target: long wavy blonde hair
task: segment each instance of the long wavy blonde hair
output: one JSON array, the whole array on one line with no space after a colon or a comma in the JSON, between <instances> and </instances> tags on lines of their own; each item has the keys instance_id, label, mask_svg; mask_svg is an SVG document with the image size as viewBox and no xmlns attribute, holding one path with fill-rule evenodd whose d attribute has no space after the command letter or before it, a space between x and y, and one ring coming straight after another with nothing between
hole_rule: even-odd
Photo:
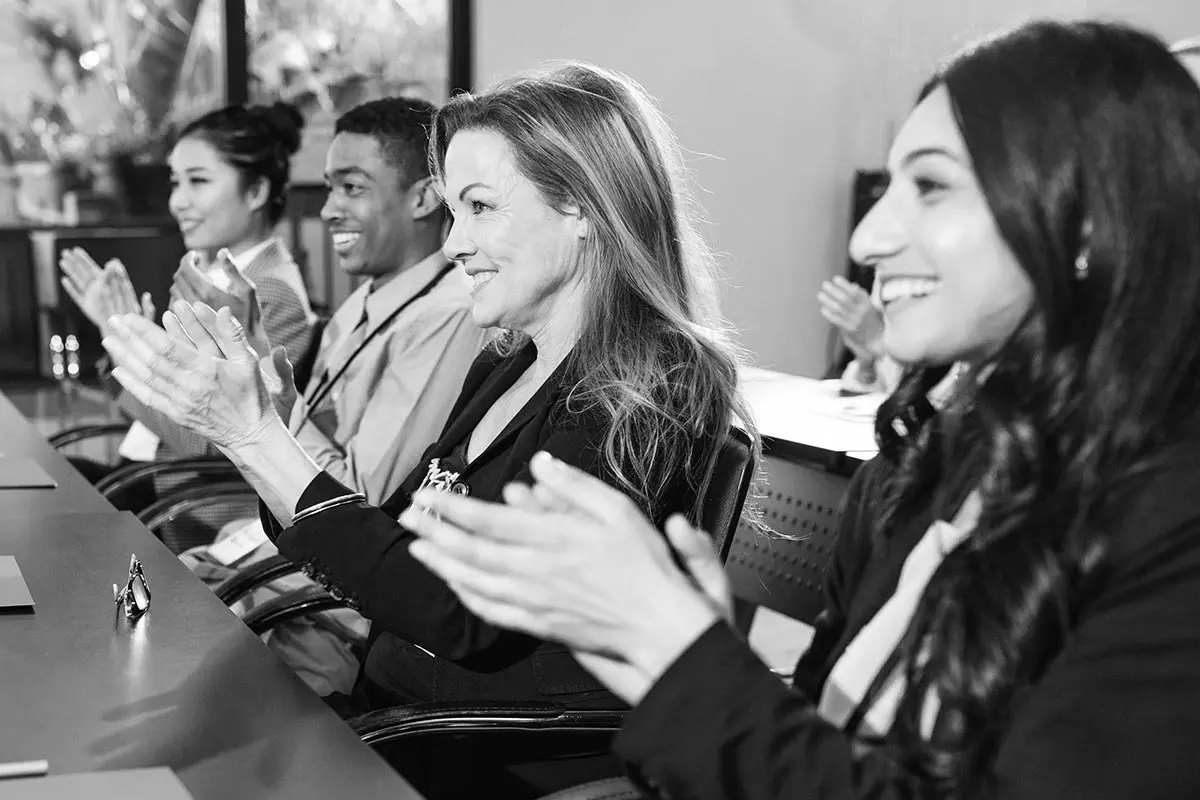
<instances>
[{"instance_id":1,"label":"long wavy blonde hair","mask_svg":"<svg viewBox=\"0 0 1200 800\"><path fill-rule=\"evenodd\" d=\"M737 370L740 355L716 306L714 257L698 233L681 151L666 121L646 92L626 75L573 61L506 80L484 94L454 96L436 115L430 143L431 173L443 184L445 154L453 135L462 130L489 130L503 136L521 173L535 185L548 205L559 210L578 206L592 230L580 250L587 294L579 338L568 365L576 384L566 403L571 413L600 412L610 423L604 446L604 463L613 481L658 518L676 509L699 521L711 469L731 423L737 422L751 433L757 459L760 444L754 422L739 392ZM665 494L682 473L696 494L691 509L662 508ZM503 353L525 344L524 336L508 331L498 342Z\"/></svg>"}]
</instances>

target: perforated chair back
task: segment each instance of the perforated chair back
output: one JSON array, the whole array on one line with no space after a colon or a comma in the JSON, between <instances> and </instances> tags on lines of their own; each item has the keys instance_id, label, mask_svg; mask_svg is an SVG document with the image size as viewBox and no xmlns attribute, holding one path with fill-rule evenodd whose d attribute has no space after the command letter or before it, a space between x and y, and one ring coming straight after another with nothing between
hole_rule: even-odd
<instances>
[{"instance_id":1,"label":"perforated chair back","mask_svg":"<svg viewBox=\"0 0 1200 800\"><path fill-rule=\"evenodd\" d=\"M723 561L727 556L755 470L751 438L745 431L737 427L732 427L717 457L709 485L709 491L702 509L701 527L713 537L715 547Z\"/></svg>"},{"instance_id":2,"label":"perforated chair back","mask_svg":"<svg viewBox=\"0 0 1200 800\"><path fill-rule=\"evenodd\" d=\"M824 607L823 588L824 576L835 542L841 519L841 504L849 483L848 478L769 456L764 461L766 495L760 503L765 521L777 535L759 533L742 523L736 531L726 566L735 597L756 607L763 606L810 625Z\"/></svg>"}]
</instances>

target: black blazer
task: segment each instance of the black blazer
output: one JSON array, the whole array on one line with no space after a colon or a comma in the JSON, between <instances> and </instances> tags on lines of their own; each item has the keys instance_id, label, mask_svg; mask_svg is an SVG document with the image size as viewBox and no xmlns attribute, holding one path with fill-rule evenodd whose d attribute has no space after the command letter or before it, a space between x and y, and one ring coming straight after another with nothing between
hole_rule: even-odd
<instances>
[{"instance_id":1,"label":"black blazer","mask_svg":"<svg viewBox=\"0 0 1200 800\"><path fill-rule=\"evenodd\" d=\"M282 554L302 565L303 570L373 622L357 697L371 707L438 700L502 699L553 699L568 705L617 707L621 704L577 664L564 647L495 627L471 613L443 581L410 556L407 545L416 537L396 521L425 475L430 459L449 455L462 443L486 412L534 361L536 352L532 344L507 359L485 351L471 368L444 430L400 488L379 509L362 503L337 507L305 519L283 531L270 514L263 514L263 522ZM595 475L601 471L606 422L593 415L570 414L562 405L573 384L561 365L493 441L459 476L473 498L499 502L504 484L531 480L527 462L540 449ZM308 486L297 507L301 509L350 491L323 472ZM689 509L695 495L681 475L663 505L672 511Z\"/></svg>"},{"instance_id":2,"label":"black blazer","mask_svg":"<svg viewBox=\"0 0 1200 800\"><path fill-rule=\"evenodd\" d=\"M1082 604L1067 642L1035 684L1022 689L1020 702L1000 735L998 755L973 798L996 800L1200 798L1200 770L1196 765L1195 744L1200 721L1200 442L1174 447L1164 465L1121 486L1108 521L1109 549L1101 582ZM869 504L881 464L877 461L864 468L852 483L835 556L827 577L828 610L819 620L810 649L799 661L793 690L777 680L726 625L714 625L671 666L628 718L614 745L637 779L667 796L714 800L729 798L818 798L896 800L920 796L878 751L862 751L843 732L816 715L814 705L834 661L895 590L903 562L931 520L927 513L899 527L882 553L871 549Z\"/></svg>"}]
</instances>

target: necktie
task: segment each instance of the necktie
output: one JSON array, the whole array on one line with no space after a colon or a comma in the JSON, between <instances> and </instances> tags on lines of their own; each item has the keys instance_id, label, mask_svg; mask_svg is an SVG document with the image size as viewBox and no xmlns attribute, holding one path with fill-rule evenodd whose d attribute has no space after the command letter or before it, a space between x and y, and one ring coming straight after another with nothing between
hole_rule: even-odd
<instances>
[{"instance_id":1,"label":"necktie","mask_svg":"<svg viewBox=\"0 0 1200 800\"><path fill-rule=\"evenodd\" d=\"M336 358L328 362L328 368L335 370L340 368L345 361L353 356L357 349L362 345L368 330L368 323L367 302L370 292L363 299L362 310L358 321L354 328L348 333L336 351Z\"/></svg>"},{"instance_id":2,"label":"necktie","mask_svg":"<svg viewBox=\"0 0 1200 800\"><path fill-rule=\"evenodd\" d=\"M357 323L340 342L333 343L330 356L326 358L318 358L319 369L317 373L320 379L313 383L308 399L313 401L319 393L324 393L328 391L327 385L342 368L348 359L352 358L364 341L368 331L368 313L367 300L372 292L369 288L367 294L363 296L361 312Z\"/></svg>"}]
</instances>

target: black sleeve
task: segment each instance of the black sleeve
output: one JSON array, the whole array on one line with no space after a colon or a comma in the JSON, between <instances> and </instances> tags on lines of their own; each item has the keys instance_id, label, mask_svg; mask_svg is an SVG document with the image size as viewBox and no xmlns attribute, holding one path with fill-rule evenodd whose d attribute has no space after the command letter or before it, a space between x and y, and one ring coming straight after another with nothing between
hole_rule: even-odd
<instances>
[{"instance_id":1,"label":"black sleeve","mask_svg":"<svg viewBox=\"0 0 1200 800\"><path fill-rule=\"evenodd\" d=\"M502 630L473 615L443 581L410 556L409 547L415 536L383 510L360 502L336 507L303 519L275 536L279 552L296 563L339 598L371 620L373 625L422 647L436 655L481 670L502 668L528 655L536 646L536 641L524 635ZM563 461L595 474L600 466L595 428L571 428L552 431L539 447ZM297 508L351 492L325 473L320 473L305 491ZM511 480L529 481L527 464Z\"/></svg>"},{"instance_id":2,"label":"black sleeve","mask_svg":"<svg viewBox=\"0 0 1200 800\"><path fill-rule=\"evenodd\" d=\"M793 676L793 685L813 699L817 699L831 666L830 659L846 628L847 605L853 593L862 565L870 555L870 516L867 506L884 465L879 456L859 468L852 479L843 502L843 511L835 548L827 570L824 587L825 607L814 621L814 632L809 646L799 658Z\"/></svg>"},{"instance_id":3,"label":"black sleeve","mask_svg":"<svg viewBox=\"0 0 1200 800\"><path fill-rule=\"evenodd\" d=\"M1195 768L1195 734L1200 725L1200 523L1192 519L1185 524L1138 535L1137 546L1114 554L1113 574L1085 609L1063 648L1036 685L1025 689L999 743L998 755L976 789L967 796L974 800L1057 800L1068 797L1109 800L1200 797L1200 769ZM778 682L731 630L715 625L672 665L628 718L615 746L634 776L666 795L698 800L812 798L824 800L897 800L921 796L884 750L860 752L842 732L819 717L807 696ZM1152 530L1156 519L1134 521Z\"/></svg>"}]
</instances>

